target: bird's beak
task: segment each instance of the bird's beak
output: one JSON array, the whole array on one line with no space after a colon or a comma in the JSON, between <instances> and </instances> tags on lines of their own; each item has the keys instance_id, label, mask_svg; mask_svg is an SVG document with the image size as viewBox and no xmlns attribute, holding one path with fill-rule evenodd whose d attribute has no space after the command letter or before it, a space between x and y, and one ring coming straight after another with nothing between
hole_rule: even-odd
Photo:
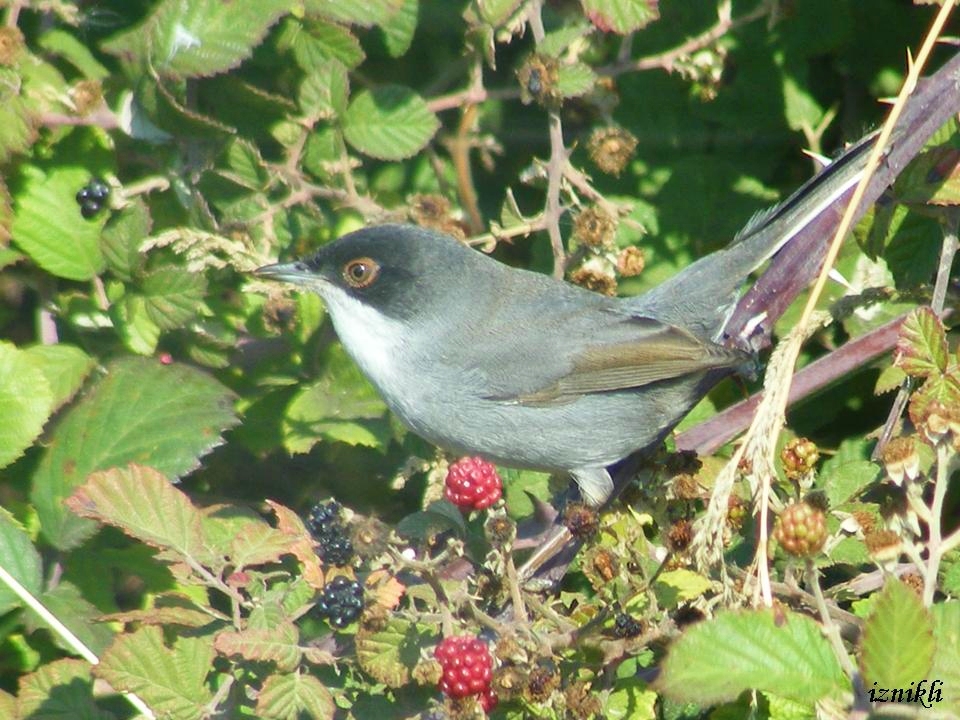
<instances>
[{"instance_id":1,"label":"bird's beak","mask_svg":"<svg viewBox=\"0 0 960 720\"><path fill-rule=\"evenodd\" d=\"M254 271L254 274L260 277L302 285L311 280L316 280L316 275L310 271L308 267L301 261L293 261L295 262L270 264L259 268Z\"/></svg>"}]
</instances>

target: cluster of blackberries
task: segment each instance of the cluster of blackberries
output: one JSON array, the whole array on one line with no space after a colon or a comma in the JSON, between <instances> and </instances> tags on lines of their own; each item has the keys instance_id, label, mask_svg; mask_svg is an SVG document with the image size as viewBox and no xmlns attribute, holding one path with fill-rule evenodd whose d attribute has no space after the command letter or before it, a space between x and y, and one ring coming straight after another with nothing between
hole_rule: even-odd
<instances>
[{"instance_id":1,"label":"cluster of blackberries","mask_svg":"<svg viewBox=\"0 0 960 720\"><path fill-rule=\"evenodd\" d=\"M89 183L78 191L76 195L76 201L80 206L81 215L86 219L91 219L99 213L108 200L110 192L109 186L100 178L92 178Z\"/></svg>"},{"instance_id":2,"label":"cluster of blackberries","mask_svg":"<svg viewBox=\"0 0 960 720\"><path fill-rule=\"evenodd\" d=\"M363 586L358 582L343 576L337 576L329 583L325 585L315 607L316 614L338 628L348 625L359 617L363 609Z\"/></svg>"},{"instance_id":3,"label":"cluster of blackberries","mask_svg":"<svg viewBox=\"0 0 960 720\"><path fill-rule=\"evenodd\" d=\"M340 504L335 501L330 501L325 503L319 503L313 507L308 516L307 526L318 545L318 555L326 563L343 567L351 562L354 552L354 548L342 518Z\"/></svg>"},{"instance_id":4,"label":"cluster of blackberries","mask_svg":"<svg viewBox=\"0 0 960 720\"><path fill-rule=\"evenodd\" d=\"M642 623L627 613L621 612L615 617L614 626L614 633L616 637L625 639L639 636L643 629Z\"/></svg>"}]
</instances>

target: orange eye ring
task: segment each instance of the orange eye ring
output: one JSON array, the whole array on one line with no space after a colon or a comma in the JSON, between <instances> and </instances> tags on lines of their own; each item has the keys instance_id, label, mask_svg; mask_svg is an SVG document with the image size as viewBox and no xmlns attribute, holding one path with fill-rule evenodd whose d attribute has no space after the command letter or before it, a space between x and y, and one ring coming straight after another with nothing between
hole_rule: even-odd
<instances>
[{"instance_id":1,"label":"orange eye ring","mask_svg":"<svg viewBox=\"0 0 960 720\"><path fill-rule=\"evenodd\" d=\"M349 261L344 266L342 272L342 276L347 285L356 289L363 289L368 287L374 283L379 276L380 266L376 261L368 257L360 257Z\"/></svg>"}]
</instances>

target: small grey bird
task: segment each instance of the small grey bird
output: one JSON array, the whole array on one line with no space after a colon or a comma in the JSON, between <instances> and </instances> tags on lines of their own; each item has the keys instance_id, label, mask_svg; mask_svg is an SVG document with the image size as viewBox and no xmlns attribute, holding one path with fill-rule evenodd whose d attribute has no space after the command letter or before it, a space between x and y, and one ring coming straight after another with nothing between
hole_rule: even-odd
<instances>
[{"instance_id":1,"label":"small grey bird","mask_svg":"<svg viewBox=\"0 0 960 720\"><path fill-rule=\"evenodd\" d=\"M408 225L379 225L345 235L306 259L259 268L259 276L290 282L321 295L342 344L391 409L414 433L455 453L478 455L505 466L570 472L586 502L599 507L611 496L613 485L607 467L635 451L657 445L718 380L751 361L749 352L723 344L725 324L747 276L794 236L796 232L860 179L872 136L849 149L783 203L754 218L729 247L702 258L644 296L611 299L538 273L506 266L444 234Z\"/></svg>"}]
</instances>

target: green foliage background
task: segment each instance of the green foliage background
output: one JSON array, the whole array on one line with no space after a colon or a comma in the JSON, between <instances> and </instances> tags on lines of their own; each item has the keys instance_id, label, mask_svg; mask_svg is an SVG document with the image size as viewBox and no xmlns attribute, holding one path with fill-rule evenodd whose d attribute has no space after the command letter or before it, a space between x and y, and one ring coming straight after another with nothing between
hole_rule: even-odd
<instances>
[{"instance_id":1,"label":"green foliage background","mask_svg":"<svg viewBox=\"0 0 960 720\"><path fill-rule=\"evenodd\" d=\"M425 711L436 692L415 678L451 609L427 592L375 634L362 630L335 666L322 622L301 621L321 583L312 584L297 542L307 541L302 527L261 505L266 498L301 512L331 494L355 511L414 528L451 527L481 543L480 525L415 515L436 490L437 452L400 427L336 342L320 302L253 279L251 270L280 258L300 256L351 229L386 220L418 221L468 238L503 261L549 272L555 263L546 229L556 219L569 251L608 262L629 245L642 248L646 267L637 278L610 272L622 295L640 292L729 241L747 220L800 184L814 169L803 148L827 154L878 124L903 81L907 49L917 47L935 9L898 0L718 3L656 0L369 0L180 0L84 2L7 0L0 43L0 564L105 660L96 677L143 696L160 717L368 717L374 711L406 717ZM850 680L813 623L792 612L785 632L796 645L796 664L746 664L737 680L704 677L695 662L719 646L769 648L781 630L776 617L732 615L678 649L659 697L636 674L661 659L672 631L657 637L654 650L603 646L557 653L566 689L581 681L600 694L604 717L682 717L720 704L726 713L747 712L749 686L767 692L758 712L774 716L811 711L816 699L849 702ZM41 718L68 707L76 718L128 717L132 711L119 697L94 697L90 667L3 585L0 598L0 717ZM888 402L872 395L879 368L872 366L792 417L793 428L836 453L824 466L834 508L862 499L882 481L862 435L882 424ZM940 235L936 220L904 211L881 242L897 300L845 318L811 344L808 359L901 313L923 294L938 265ZM866 668L883 666L890 618L919 617L940 648L898 645L900 653L923 655L916 672L947 667L960 653L955 630L956 604L928 608L889 589ZM567 583L561 612L580 628L610 625L604 605L629 607L639 588L626 579L605 589L583 570ZM635 152L619 173L603 173L589 139L604 128L619 128L637 139ZM600 254L577 245L575 218L590 206L618 216L614 241ZM832 561L836 583L874 568L861 538L846 537ZM519 698L496 713L577 716L571 698ZM530 513L523 487L549 497L543 476L511 472L507 499L514 518ZM707 586L682 574L659 588L666 612L705 595ZM82 217L74 195L97 176L113 190L106 207L92 219ZM560 217L549 209L547 162L567 150L572 169L560 190ZM839 263L859 291L871 285L852 246ZM960 588L955 551L944 555L942 597ZM554 94L536 92L529 68L546 58L557 71L536 76ZM724 385L694 415L702 418L738 391ZM655 528L671 515L662 496L650 498ZM617 542L642 539L616 516ZM562 123L562 149L548 133L549 115ZM803 688L793 670L805 663L816 670ZM746 542L730 561L743 567L752 547ZM268 650L248 632L282 638ZM144 489L141 498L120 492L126 481ZM921 679L887 672L887 683ZM955 490L937 509L957 507ZM340 689L337 710L327 688Z\"/></svg>"}]
</instances>

